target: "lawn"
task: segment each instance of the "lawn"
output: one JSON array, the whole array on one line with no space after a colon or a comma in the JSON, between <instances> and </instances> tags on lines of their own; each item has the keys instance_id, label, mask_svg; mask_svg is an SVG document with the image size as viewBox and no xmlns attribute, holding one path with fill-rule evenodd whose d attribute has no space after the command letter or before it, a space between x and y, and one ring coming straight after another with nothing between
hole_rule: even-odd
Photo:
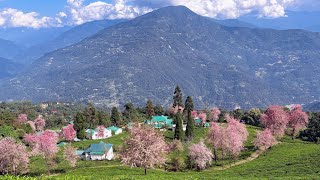
<instances>
[{"instance_id":1,"label":"lawn","mask_svg":"<svg viewBox=\"0 0 320 180\"><path fill-rule=\"evenodd\" d=\"M148 173L145 177L143 169L139 168L133 168L122 166L120 162L116 160L110 161L79 161L77 168L71 168L62 160L55 169L56 176L51 176L51 179L319 179L320 175L320 146L318 145L297 140L292 141L289 137L284 137L279 144L273 147L261 155L257 159L229 168L227 160L223 161L224 166L224 170L217 170L217 165L213 165L211 168L201 172L196 171L174 172L167 172L162 169L148 170ZM247 158L254 150L252 146L252 141L255 136L255 132L258 128L251 126L247 126L250 135L246 144L246 150L240 154L239 160ZM107 139L106 142L113 143L118 146L128 134L123 134ZM37 172L42 168L41 172L45 174L45 169L42 162L40 162L41 158L38 161L32 160L33 170ZM197 128L194 142L198 141L205 136L207 130L203 128ZM72 144L76 147L81 147L86 146L95 141L85 141ZM170 141L174 133L168 131L164 133L167 140ZM185 151L181 156L186 156Z\"/></svg>"}]
</instances>

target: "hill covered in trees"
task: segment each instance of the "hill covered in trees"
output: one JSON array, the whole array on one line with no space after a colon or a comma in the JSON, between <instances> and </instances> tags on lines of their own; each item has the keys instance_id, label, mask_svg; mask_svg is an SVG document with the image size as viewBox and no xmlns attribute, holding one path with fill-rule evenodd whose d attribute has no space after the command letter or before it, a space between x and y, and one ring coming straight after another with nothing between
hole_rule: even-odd
<instances>
[{"instance_id":1,"label":"hill covered in trees","mask_svg":"<svg viewBox=\"0 0 320 180\"><path fill-rule=\"evenodd\" d=\"M5 83L0 94L0 100L14 100L29 99L35 101L51 100L56 101L91 101L97 104L106 104L110 106L122 105L126 102L131 101L140 105L145 103L146 99L150 98L154 100L156 104L166 105L170 103L172 87L178 84L189 95L193 96L196 105L203 108L205 104L229 108L239 104L242 108L257 107L264 107L270 104L285 104L310 102L317 99L320 91L319 78L320 34L299 30L288 30L282 31L267 29L256 29L236 27L228 27L220 25L207 18L198 15L183 6L162 8L132 20L112 26L101 31L93 36L73 45L47 54L35 62L31 68L24 74Z\"/></svg>"}]
</instances>

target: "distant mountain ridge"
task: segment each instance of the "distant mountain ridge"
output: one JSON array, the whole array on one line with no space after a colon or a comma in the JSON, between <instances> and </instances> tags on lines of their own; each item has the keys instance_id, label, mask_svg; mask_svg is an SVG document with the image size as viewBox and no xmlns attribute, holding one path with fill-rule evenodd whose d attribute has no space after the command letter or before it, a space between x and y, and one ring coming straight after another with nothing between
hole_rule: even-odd
<instances>
[{"instance_id":1,"label":"distant mountain ridge","mask_svg":"<svg viewBox=\"0 0 320 180\"><path fill-rule=\"evenodd\" d=\"M3 58L0 57L0 80L2 79L11 77L17 74L22 69L22 65L14 62L11 60Z\"/></svg>"},{"instance_id":2,"label":"distant mountain ridge","mask_svg":"<svg viewBox=\"0 0 320 180\"><path fill-rule=\"evenodd\" d=\"M0 100L67 101L89 101L110 106L121 105L129 101L143 106L148 98L153 99L156 104L169 105L172 101L172 94L175 86L180 85L184 94L193 96L197 107L214 106L229 108L239 105L244 108L259 107L264 107L270 104L281 104L303 103L319 100L320 86L320 34L299 30L292 30L280 31L276 30L222 26L207 18L198 15L183 6L162 8L132 20L109 27L90 37L83 40L78 43L49 53L37 60L27 72L3 84L4 90L0 92Z\"/></svg>"},{"instance_id":3,"label":"distant mountain ridge","mask_svg":"<svg viewBox=\"0 0 320 180\"><path fill-rule=\"evenodd\" d=\"M14 58L17 59L21 62L23 63L30 64L35 60L39 58L44 55L44 54L64 47L77 43L82 40L92 35L93 35L103 29L121 22L126 21L124 20L96 20L98 21L93 21L82 24L64 32L55 38L49 41L43 42L43 43L32 46L29 48L23 53Z\"/></svg>"},{"instance_id":4,"label":"distant mountain ridge","mask_svg":"<svg viewBox=\"0 0 320 180\"><path fill-rule=\"evenodd\" d=\"M24 49L20 46L11 41L3 39L0 39L0 57L4 58L11 59L15 56Z\"/></svg>"}]
</instances>

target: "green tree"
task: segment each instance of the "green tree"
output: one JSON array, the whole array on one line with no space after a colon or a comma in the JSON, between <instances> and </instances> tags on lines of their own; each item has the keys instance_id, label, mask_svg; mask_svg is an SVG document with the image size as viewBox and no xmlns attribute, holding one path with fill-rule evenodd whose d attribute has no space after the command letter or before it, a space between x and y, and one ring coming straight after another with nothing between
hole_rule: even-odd
<instances>
[{"instance_id":1,"label":"green tree","mask_svg":"<svg viewBox=\"0 0 320 180\"><path fill-rule=\"evenodd\" d=\"M161 105L158 105L154 107L154 114L160 116L160 115L164 115L165 114L165 110L164 109Z\"/></svg>"},{"instance_id":2,"label":"green tree","mask_svg":"<svg viewBox=\"0 0 320 180\"><path fill-rule=\"evenodd\" d=\"M85 121L88 123L90 128L96 128L96 127L98 124L97 115L97 111L95 107L94 108L93 104L89 103L87 107L85 108L84 113L83 113L85 117Z\"/></svg>"},{"instance_id":3,"label":"green tree","mask_svg":"<svg viewBox=\"0 0 320 180\"><path fill-rule=\"evenodd\" d=\"M120 115L118 111L117 107L113 107L111 111L111 124L115 126L119 126L120 124Z\"/></svg>"},{"instance_id":4,"label":"green tree","mask_svg":"<svg viewBox=\"0 0 320 180\"><path fill-rule=\"evenodd\" d=\"M154 108L153 104L151 100L148 100L146 106L146 112L149 120L150 119L151 119L154 114Z\"/></svg>"},{"instance_id":5,"label":"green tree","mask_svg":"<svg viewBox=\"0 0 320 180\"><path fill-rule=\"evenodd\" d=\"M191 115L192 110L193 112L194 106L193 101L191 96L188 96L185 103L185 110L187 113L187 125L185 135L187 140L191 140L193 138L194 134L194 120Z\"/></svg>"},{"instance_id":6,"label":"green tree","mask_svg":"<svg viewBox=\"0 0 320 180\"><path fill-rule=\"evenodd\" d=\"M106 127L110 126L111 124L110 120L110 116L104 112L102 111L97 111L97 115L98 125L102 125Z\"/></svg>"},{"instance_id":7,"label":"green tree","mask_svg":"<svg viewBox=\"0 0 320 180\"><path fill-rule=\"evenodd\" d=\"M173 107L180 106L182 106L183 108L182 92L179 86L176 86L174 93L173 100Z\"/></svg>"},{"instance_id":8,"label":"green tree","mask_svg":"<svg viewBox=\"0 0 320 180\"><path fill-rule=\"evenodd\" d=\"M77 112L77 113L74 120L74 128L77 132L77 134L78 138L83 139L85 138L85 132L84 135L81 135L80 132L82 131L84 132L87 127L88 129L88 124L86 123L84 114L80 112Z\"/></svg>"},{"instance_id":9,"label":"green tree","mask_svg":"<svg viewBox=\"0 0 320 180\"><path fill-rule=\"evenodd\" d=\"M182 115L179 111L175 116L176 125L175 130L174 139L181 140L183 140L183 132L184 134L183 129Z\"/></svg>"},{"instance_id":10,"label":"green tree","mask_svg":"<svg viewBox=\"0 0 320 180\"><path fill-rule=\"evenodd\" d=\"M4 126L0 126L0 138L5 137L11 137L15 139L17 139L18 135L12 126L2 125Z\"/></svg>"}]
</instances>

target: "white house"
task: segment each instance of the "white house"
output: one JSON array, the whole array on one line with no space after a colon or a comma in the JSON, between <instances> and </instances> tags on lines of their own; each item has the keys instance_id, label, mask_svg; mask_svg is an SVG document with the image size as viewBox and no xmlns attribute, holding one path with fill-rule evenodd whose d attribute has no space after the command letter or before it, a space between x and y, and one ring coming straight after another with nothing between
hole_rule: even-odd
<instances>
[{"instance_id":1,"label":"white house","mask_svg":"<svg viewBox=\"0 0 320 180\"><path fill-rule=\"evenodd\" d=\"M122 128L121 128L114 126L110 126L112 127L105 128L111 131L116 135L122 133Z\"/></svg>"},{"instance_id":2,"label":"white house","mask_svg":"<svg viewBox=\"0 0 320 180\"><path fill-rule=\"evenodd\" d=\"M108 138L112 136L112 131L106 128L104 130L103 136L99 136L99 131L97 130L92 129L88 129L85 131L87 134L88 138L95 140L98 139L104 139Z\"/></svg>"},{"instance_id":3,"label":"white house","mask_svg":"<svg viewBox=\"0 0 320 180\"><path fill-rule=\"evenodd\" d=\"M92 144L88 147L88 148L83 151L76 151L81 153L77 153L80 157L86 160L109 160L113 159L114 155L113 150L113 144L107 144L103 142L98 143Z\"/></svg>"}]
</instances>

